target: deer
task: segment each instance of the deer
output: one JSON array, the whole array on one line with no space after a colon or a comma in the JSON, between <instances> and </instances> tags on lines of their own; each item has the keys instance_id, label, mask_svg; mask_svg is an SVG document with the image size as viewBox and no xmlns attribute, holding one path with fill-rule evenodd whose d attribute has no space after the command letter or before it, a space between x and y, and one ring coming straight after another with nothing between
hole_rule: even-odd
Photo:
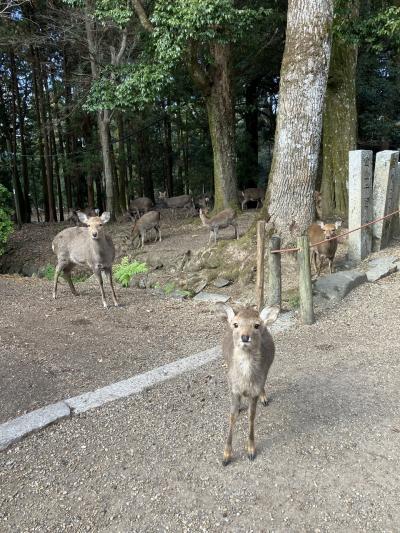
<instances>
[{"instance_id":1,"label":"deer","mask_svg":"<svg viewBox=\"0 0 400 533\"><path fill-rule=\"evenodd\" d=\"M213 235L214 235L214 241L216 244L219 229L222 229L231 226L234 228L235 234L235 238L239 240L239 237L235 210L231 208L227 208L210 218L207 217L204 210L202 209L199 210L199 215L203 225L209 228L210 230L209 244Z\"/></svg>"},{"instance_id":2,"label":"deer","mask_svg":"<svg viewBox=\"0 0 400 533\"><path fill-rule=\"evenodd\" d=\"M245 205L247 209L247 203L250 201L256 201L257 203L257 208L262 204L265 194L265 192L263 188L259 187L255 188L248 188L241 192L243 199L241 202L241 208L243 212Z\"/></svg>"},{"instance_id":3,"label":"deer","mask_svg":"<svg viewBox=\"0 0 400 533\"><path fill-rule=\"evenodd\" d=\"M161 243L160 217L160 212L156 211L149 211L140 217L140 219L136 221L132 229L132 241L133 243L140 234L141 241L141 246L143 249L146 236L146 232L154 228L156 231L156 237L154 242L158 241L157 240L157 232L158 234L158 239Z\"/></svg>"},{"instance_id":4,"label":"deer","mask_svg":"<svg viewBox=\"0 0 400 533\"><path fill-rule=\"evenodd\" d=\"M139 197L135 199L134 199L129 202L129 210L136 218L140 218L141 213L146 213L152 209L153 205L153 203L151 199L147 197Z\"/></svg>"},{"instance_id":5,"label":"deer","mask_svg":"<svg viewBox=\"0 0 400 533\"><path fill-rule=\"evenodd\" d=\"M79 225L80 222L78 214L79 212L84 213L88 216L99 216L100 210L97 208L88 208L90 207L83 209L74 209L72 210L72 214L69 218L68 220L74 224L75 226Z\"/></svg>"},{"instance_id":6,"label":"deer","mask_svg":"<svg viewBox=\"0 0 400 533\"><path fill-rule=\"evenodd\" d=\"M160 201L168 208L172 210L174 217L176 214L176 209L187 209L188 213L190 209L194 207L193 197L188 194L178 196L170 197L167 196L167 192L163 192L159 191L159 197Z\"/></svg>"},{"instance_id":7,"label":"deer","mask_svg":"<svg viewBox=\"0 0 400 533\"><path fill-rule=\"evenodd\" d=\"M231 462L233 454L232 447L233 432L235 423L239 414L241 398L246 396L249 401L248 411L249 423L249 429L247 447L247 454L250 461L254 460L256 456L256 451L254 435L254 426L257 403L259 398L265 407L268 403L265 392L265 385L269 370L273 362L275 353L274 341L267 327L276 321L280 310L279 307L266 307L259 312L253 308L247 307L235 312L228 304L218 303L217 310L227 319L228 327L223 340L222 350L227 369L227 377L231 400L228 434L225 441L222 464L226 466Z\"/></svg>"},{"instance_id":8,"label":"deer","mask_svg":"<svg viewBox=\"0 0 400 533\"><path fill-rule=\"evenodd\" d=\"M111 289L114 306L119 306L115 293L112 277L112 266L115 255L115 250L111 237L104 232L103 225L107 223L110 219L110 212L105 212L100 216L93 216L89 217L84 213L78 212L79 220L87 227L80 227L66 228L56 235L52 243L53 252L57 255L57 265L55 271L53 293L53 298L56 299L57 295L57 286L60 273L62 272L67 281L71 291L74 296L78 295L71 278L71 272L75 266L86 266L90 268L94 274L100 286L102 301L104 308L107 308L102 277L102 271L104 271L109 281Z\"/></svg>"},{"instance_id":9,"label":"deer","mask_svg":"<svg viewBox=\"0 0 400 533\"><path fill-rule=\"evenodd\" d=\"M341 225L341 221L326 224L321 221L319 221L310 225L308 229L308 235L311 247L310 256L310 263L314 262L315 269L318 277L319 277L322 265L324 259L328 259L330 272L332 274L334 270L333 267L333 263L337 247L337 238L314 246L312 246L319 242L337 236L337 230Z\"/></svg>"}]
</instances>

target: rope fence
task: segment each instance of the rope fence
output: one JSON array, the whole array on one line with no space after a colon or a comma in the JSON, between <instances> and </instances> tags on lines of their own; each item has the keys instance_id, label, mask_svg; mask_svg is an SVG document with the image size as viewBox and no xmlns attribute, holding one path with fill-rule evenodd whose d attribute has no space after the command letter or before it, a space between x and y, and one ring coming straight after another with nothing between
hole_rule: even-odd
<instances>
[{"instance_id":1,"label":"rope fence","mask_svg":"<svg viewBox=\"0 0 400 533\"><path fill-rule=\"evenodd\" d=\"M344 237L352 233L387 219L395 215L400 213L400 209L395 211L352 229L342 233L309 245L308 235L299 236L296 247L280 249L280 237L274 234L271 238L269 248L269 283L268 305L281 306L282 283L281 274L281 258L283 253L298 252L297 257L299 272L299 289L300 315L304 324L313 324L315 320L313 306L313 295L310 256L308 250L324 243ZM261 310L264 304L264 279L265 221L257 221L257 262L256 299L258 308Z\"/></svg>"},{"instance_id":2,"label":"rope fence","mask_svg":"<svg viewBox=\"0 0 400 533\"><path fill-rule=\"evenodd\" d=\"M308 246L310 248L315 247L326 242L340 238L348 235L356 231L357 231L393 216L396 214L400 213L400 209L395 211L382 217L380 217L370 222L364 224L358 227L335 236L318 242ZM271 253L279 254L300 251L300 248L294 247L295 248L290 248L275 250L271 250Z\"/></svg>"}]
</instances>

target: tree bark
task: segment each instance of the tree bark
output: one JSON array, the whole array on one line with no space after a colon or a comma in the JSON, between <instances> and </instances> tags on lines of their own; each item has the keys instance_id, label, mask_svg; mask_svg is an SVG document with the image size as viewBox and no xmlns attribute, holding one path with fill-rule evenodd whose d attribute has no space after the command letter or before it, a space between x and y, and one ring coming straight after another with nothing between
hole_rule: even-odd
<instances>
[{"instance_id":1,"label":"tree bark","mask_svg":"<svg viewBox=\"0 0 400 533\"><path fill-rule=\"evenodd\" d=\"M323 216L337 215L343 218L347 216L348 206L348 192L347 188L348 170L348 151L356 149L357 139L356 77L357 57L357 46L353 45L342 40L339 35L335 35L332 46L332 51L323 120L323 163L321 191L322 195L322 206ZM354 16L358 14L358 9L354 5Z\"/></svg>"},{"instance_id":2,"label":"tree bark","mask_svg":"<svg viewBox=\"0 0 400 533\"><path fill-rule=\"evenodd\" d=\"M118 174L119 184L120 206L123 213L127 210L126 183L127 185L127 162L124 136L125 138L124 125L123 114L119 111L117 115L118 139L119 137L118 146Z\"/></svg>"},{"instance_id":3,"label":"tree bark","mask_svg":"<svg viewBox=\"0 0 400 533\"><path fill-rule=\"evenodd\" d=\"M168 108L169 102L167 101L163 103L163 111L164 115L163 118L164 140L164 160L165 176L165 180L167 195L170 197L174 196L173 168L172 140L172 133L171 122L170 117L168 113Z\"/></svg>"},{"instance_id":4,"label":"tree bark","mask_svg":"<svg viewBox=\"0 0 400 533\"><path fill-rule=\"evenodd\" d=\"M231 44L218 44L211 45L212 56L214 60L212 82L205 98L210 133L213 152L215 212L227 207L234 207L238 206L236 171L235 130L234 101L231 60Z\"/></svg>"},{"instance_id":5,"label":"tree bark","mask_svg":"<svg viewBox=\"0 0 400 533\"><path fill-rule=\"evenodd\" d=\"M331 30L333 15L333 0L289 0L286 41L281 71L281 81L279 97L278 117L273 160L265 204L274 230L282 236L285 241L292 241L294 236L302 233L313 220L314 212L314 190L317 171L321 135L323 106L328 73L331 43Z\"/></svg>"},{"instance_id":6,"label":"tree bark","mask_svg":"<svg viewBox=\"0 0 400 533\"><path fill-rule=\"evenodd\" d=\"M257 82L255 81L250 83L246 87L245 95L246 103L246 111L244 116L246 132L246 159L249 178L253 180L257 186L258 178L258 121L257 92Z\"/></svg>"}]
</instances>

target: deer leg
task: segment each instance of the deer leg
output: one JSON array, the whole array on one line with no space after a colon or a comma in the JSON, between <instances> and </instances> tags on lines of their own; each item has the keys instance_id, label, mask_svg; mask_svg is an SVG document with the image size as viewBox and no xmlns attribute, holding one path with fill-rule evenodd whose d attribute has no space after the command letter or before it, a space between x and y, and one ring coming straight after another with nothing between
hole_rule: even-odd
<instances>
[{"instance_id":1,"label":"deer leg","mask_svg":"<svg viewBox=\"0 0 400 533\"><path fill-rule=\"evenodd\" d=\"M106 308L108 307L106 302L102 276L100 270L96 270L95 269L94 274L99 284L101 292L103 307Z\"/></svg>"},{"instance_id":2,"label":"deer leg","mask_svg":"<svg viewBox=\"0 0 400 533\"><path fill-rule=\"evenodd\" d=\"M225 443L223 458L223 466L227 466L232 459L232 447L233 429L239 413L240 403L240 395L231 393L231 408L228 434Z\"/></svg>"},{"instance_id":3,"label":"deer leg","mask_svg":"<svg viewBox=\"0 0 400 533\"><path fill-rule=\"evenodd\" d=\"M256 457L256 453L254 439L254 423L256 412L258 397L251 397L249 405L249 434L247 450L249 460L253 461Z\"/></svg>"},{"instance_id":4,"label":"deer leg","mask_svg":"<svg viewBox=\"0 0 400 533\"><path fill-rule=\"evenodd\" d=\"M159 236L159 241L160 243L162 239L161 238L161 231L159 226L157 226L157 228Z\"/></svg>"},{"instance_id":5,"label":"deer leg","mask_svg":"<svg viewBox=\"0 0 400 533\"><path fill-rule=\"evenodd\" d=\"M75 288L72 281L71 275L71 271L69 270L64 270L64 276L67 281L71 291L74 296L78 296L78 293Z\"/></svg>"},{"instance_id":6,"label":"deer leg","mask_svg":"<svg viewBox=\"0 0 400 533\"><path fill-rule=\"evenodd\" d=\"M218 233L218 227L215 227L214 230L214 241L216 245Z\"/></svg>"},{"instance_id":7,"label":"deer leg","mask_svg":"<svg viewBox=\"0 0 400 533\"><path fill-rule=\"evenodd\" d=\"M116 297L113 281L112 276L112 272L111 268L106 270L105 271L106 275L108 279L111 289L114 306L118 307L119 305L119 304Z\"/></svg>"},{"instance_id":8,"label":"deer leg","mask_svg":"<svg viewBox=\"0 0 400 533\"><path fill-rule=\"evenodd\" d=\"M239 238L239 234L237 225L235 223L234 227L235 233L235 237L238 241Z\"/></svg>"},{"instance_id":9,"label":"deer leg","mask_svg":"<svg viewBox=\"0 0 400 533\"><path fill-rule=\"evenodd\" d=\"M265 386L260 396L260 400L262 404L266 407L268 404L268 399L265 392Z\"/></svg>"},{"instance_id":10,"label":"deer leg","mask_svg":"<svg viewBox=\"0 0 400 533\"><path fill-rule=\"evenodd\" d=\"M323 260L321 256L319 256L318 259L319 259L318 264L319 262L317 270L317 277L321 276L320 275L321 270L322 266Z\"/></svg>"},{"instance_id":11,"label":"deer leg","mask_svg":"<svg viewBox=\"0 0 400 533\"><path fill-rule=\"evenodd\" d=\"M61 265L57 264L54 277L53 294L53 299L56 299L57 295L57 289L58 279L60 274L63 269L63 268Z\"/></svg>"}]
</instances>

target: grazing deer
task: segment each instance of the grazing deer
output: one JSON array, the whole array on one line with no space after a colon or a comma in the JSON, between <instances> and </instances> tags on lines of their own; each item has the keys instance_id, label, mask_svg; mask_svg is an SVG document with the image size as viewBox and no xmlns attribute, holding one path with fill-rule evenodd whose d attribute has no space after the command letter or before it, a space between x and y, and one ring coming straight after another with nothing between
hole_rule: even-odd
<instances>
[{"instance_id":1,"label":"grazing deer","mask_svg":"<svg viewBox=\"0 0 400 533\"><path fill-rule=\"evenodd\" d=\"M228 434L226 439L223 457L223 465L225 466L232 460L232 441L234 425L239 413L241 397L248 397L249 401L248 415L249 419L249 432L247 448L248 458L254 461L256 454L254 439L254 423L258 398L266 405L265 384L268 373L274 359L275 349L273 339L266 326L272 324L277 319L279 312L279 307L266 307L259 313L255 309L247 307L236 313L229 305L219 303L216 308L226 316L229 327L224 338L222 349L227 368L227 375L231 398L231 408Z\"/></svg>"},{"instance_id":2,"label":"grazing deer","mask_svg":"<svg viewBox=\"0 0 400 533\"><path fill-rule=\"evenodd\" d=\"M235 234L235 238L239 240L238 228L237 226L236 213L233 208L228 208L209 218L207 217L205 213L201 208L199 211L199 215L203 225L209 228L210 231L209 244L213 235L214 235L214 241L216 244L219 229L222 229L231 226L234 228Z\"/></svg>"},{"instance_id":3,"label":"grazing deer","mask_svg":"<svg viewBox=\"0 0 400 533\"><path fill-rule=\"evenodd\" d=\"M146 232L154 228L156 231L156 237L154 242L158 241L157 240L157 232L159 241L161 242L160 217L160 213L157 211L149 211L143 215L137 220L132 229L132 241L133 243L140 234L141 241L141 246L143 249L146 236Z\"/></svg>"},{"instance_id":4,"label":"grazing deer","mask_svg":"<svg viewBox=\"0 0 400 533\"><path fill-rule=\"evenodd\" d=\"M65 229L56 235L52 244L52 248L57 257L57 263L54 280L53 298L55 299L57 295L57 284L60 273L63 272L64 276L67 280L72 293L77 296L77 294L71 278L71 272L75 266L88 266L93 272L98 281L101 292L103 306L107 309L101 271L104 271L109 281L114 305L118 306L112 279L112 265L115 254L115 250L111 237L104 233L103 225L109 221L110 217L110 212L105 212L99 217L97 216L89 217L84 213L78 212L79 220L88 227L75 227Z\"/></svg>"},{"instance_id":5,"label":"grazing deer","mask_svg":"<svg viewBox=\"0 0 400 533\"><path fill-rule=\"evenodd\" d=\"M257 208L262 205L263 200L265 195L265 192L263 188L259 187L255 188L248 188L241 192L243 199L241 202L241 206L242 212L246 206L247 209L247 203L250 201L256 201L257 203Z\"/></svg>"},{"instance_id":6,"label":"grazing deer","mask_svg":"<svg viewBox=\"0 0 400 533\"><path fill-rule=\"evenodd\" d=\"M337 247L337 239L333 239L333 240L311 247L310 258L310 262L314 261L314 264L317 275L319 278L323 260L326 258L329 262L330 273L333 273L333 263ZM311 246L321 241L337 236L337 230L341 225L341 221L338 221L334 224L325 224L321 220L320 222L311 224L308 229L308 233L310 244Z\"/></svg>"},{"instance_id":7,"label":"grazing deer","mask_svg":"<svg viewBox=\"0 0 400 533\"><path fill-rule=\"evenodd\" d=\"M146 213L152 209L153 205L153 203L151 199L147 197L141 197L134 199L129 202L129 210L134 217L139 218L140 218L141 214Z\"/></svg>"}]
</instances>

